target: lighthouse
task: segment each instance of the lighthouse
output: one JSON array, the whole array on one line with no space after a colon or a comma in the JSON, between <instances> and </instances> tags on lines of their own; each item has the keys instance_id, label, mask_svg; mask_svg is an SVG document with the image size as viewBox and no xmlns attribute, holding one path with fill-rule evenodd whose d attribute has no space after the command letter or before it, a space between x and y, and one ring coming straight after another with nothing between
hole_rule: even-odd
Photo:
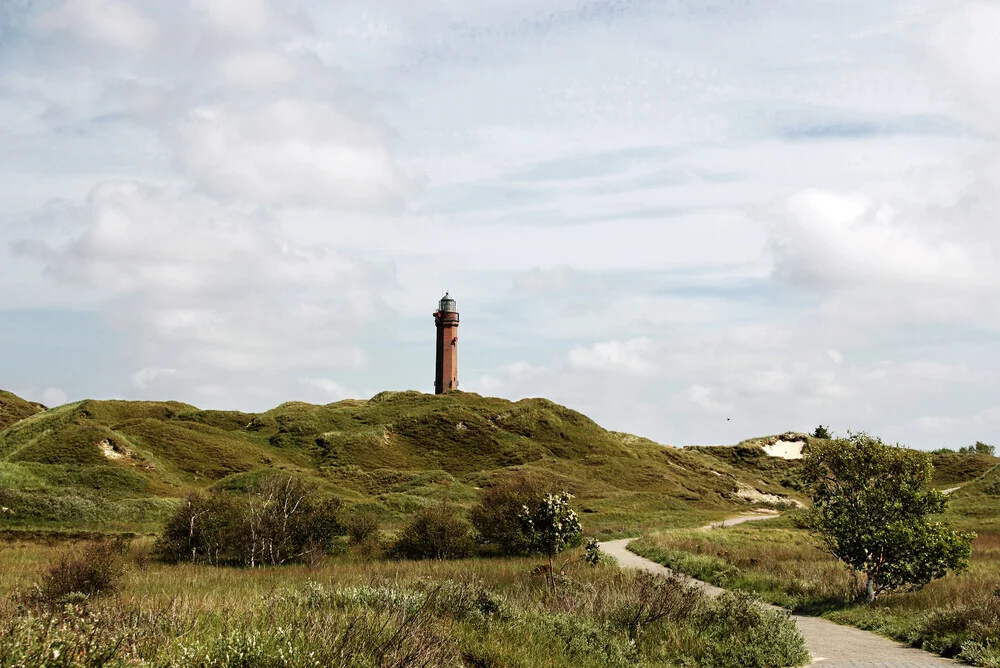
<instances>
[{"instance_id":1,"label":"lighthouse","mask_svg":"<svg viewBox=\"0 0 1000 668\"><path fill-rule=\"evenodd\" d=\"M440 394L458 388L458 339L457 334L459 323L459 314L456 309L456 302L447 292L439 302L438 309L434 314L436 329L436 356L435 379L435 394Z\"/></svg>"}]
</instances>

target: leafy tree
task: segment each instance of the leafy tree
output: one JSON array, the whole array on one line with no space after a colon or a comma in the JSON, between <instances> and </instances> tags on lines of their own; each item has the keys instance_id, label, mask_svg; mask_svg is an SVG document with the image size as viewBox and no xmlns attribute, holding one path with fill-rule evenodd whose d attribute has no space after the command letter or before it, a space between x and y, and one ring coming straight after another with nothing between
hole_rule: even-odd
<instances>
[{"instance_id":1,"label":"leafy tree","mask_svg":"<svg viewBox=\"0 0 1000 668\"><path fill-rule=\"evenodd\" d=\"M961 570L967 566L974 534L957 532L942 524L928 521L928 516L943 512L948 499L938 491L927 489L933 467L928 454L885 444L879 439L864 433L850 433L848 437L814 445L804 456L804 476L812 491L813 505L805 520L806 526L821 539L826 549L849 567L856 579L861 575L866 599L870 602L884 592L900 589L917 589L952 570Z\"/></svg>"},{"instance_id":2,"label":"leafy tree","mask_svg":"<svg viewBox=\"0 0 1000 668\"><path fill-rule=\"evenodd\" d=\"M818 425L812 434L812 438L823 439L832 439L832 433L829 429L830 426Z\"/></svg>"},{"instance_id":3,"label":"leafy tree","mask_svg":"<svg viewBox=\"0 0 1000 668\"><path fill-rule=\"evenodd\" d=\"M545 491L541 483L523 475L506 479L483 492L479 503L470 510L470 518L483 543L496 545L503 555L528 555L535 550L531 535L526 532L525 525L520 518L521 510L525 507L536 508L544 497Z\"/></svg>"},{"instance_id":4,"label":"leafy tree","mask_svg":"<svg viewBox=\"0 0 1000 668\"><path fill-rule=\"evenodd\" d=\"M958 451L963 454L973 454L995 456L995 446L978 441L974 445L962 447Z\"/></svg>"},{"instance_id":5,"label":"leafy tree","mask_svg":"<svg viewBox=\"0 0 1000 668\"><path fill-rule=\"evenodd\" d=\"M521 518L526 534L531 537L532 544L536 550L548 556L548 573L555 591L555 582L552 563L555 555L560 553L568 547L578 545L581 539L582 527L575 511L570 508L569 501L574 497L565 491L557 495L548 494L533 508L526 506L522 507Z\"/></svg>"}]
</instances>

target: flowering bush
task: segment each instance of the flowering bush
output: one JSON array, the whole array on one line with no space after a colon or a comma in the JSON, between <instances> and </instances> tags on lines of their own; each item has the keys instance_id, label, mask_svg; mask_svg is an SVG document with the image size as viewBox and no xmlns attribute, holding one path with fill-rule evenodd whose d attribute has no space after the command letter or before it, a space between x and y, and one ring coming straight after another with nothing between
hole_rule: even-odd
<instances>
[{"instance_id":1,"label":"flowering bush","mask_svg":"<svg viewBox=\"0 0 1000 668\"><path fill-rule=\"evenodd\" d=\"M522 507L521 519L525 534L529 536L534 548L548 556L548 571L554 589L555 585L552 568L553 557L568 547L578 545L581 539L582 527L575 511L570 508L569 503L573 496L565 491L557 495L549 494L533 509L526 506Z\"/></svg>"}]
</instances>

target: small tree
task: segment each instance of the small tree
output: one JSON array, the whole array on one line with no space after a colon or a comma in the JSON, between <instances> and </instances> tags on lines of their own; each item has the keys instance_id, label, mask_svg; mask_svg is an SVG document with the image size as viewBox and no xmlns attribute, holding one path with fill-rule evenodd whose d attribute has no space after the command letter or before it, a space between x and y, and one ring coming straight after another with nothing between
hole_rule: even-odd
<instances>
[{"instance_id":1,"label":"small tree","mask_svg":"<svg viewBox=\"0 0 1000 668\"><path fill-rule=\"evenodd\" d=\"M830 426L818 425L812 434L812 438L823 439L832 439L832 433L829 429Z\"/></svg>"},{"instance_id":2,"label":"small tree","mask_svg":"<svg viewBox=\"0 0 1000 668\"><path fill-rule=\"evenodd\" d=\"M526 533L530 538L535 549L547 555L548 559L548 573L554 592L556 587L553 569L553 557L571 546L578 545L581 539L582 527L575 511L570 508L569 501L574 497L565 491L557 495L549 494L533 508L526 506L522 507L521 518Z\"/></svg>"},{"instance_id":3,"label":"small tree","mask_svg":"<svg viewBox=\"0 0 1000 668\"><path fill-rule=\"evenodd\" d=\"M851 434L847 439L833 440L813 446L804 456L804 477L812 489L813 506L805 519L806 526L821 540L826 549L849 567L856 578L863 575L865 598L872 603L881 593L898 589L917 589L952 570L961 570L967 566L974 534L957 532L942 524L929 522L927 516L943 512L948 499L938 491L926 489L933 467L928 454L885 444L879 439L863 433Z\"/></svg>"}]
</instances>

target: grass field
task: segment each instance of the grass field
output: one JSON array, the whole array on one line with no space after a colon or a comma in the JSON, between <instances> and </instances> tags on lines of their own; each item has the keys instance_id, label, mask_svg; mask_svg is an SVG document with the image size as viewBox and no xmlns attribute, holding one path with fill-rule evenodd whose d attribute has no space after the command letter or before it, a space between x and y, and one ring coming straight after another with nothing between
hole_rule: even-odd
<instances>
[{"instance_id":1,"label":"grass field","mask_svg":"<svg viewBox=\"0 0 1000 668\"><path fill-rule=\"evenodd\" d=\"M933 582L921 590L886 595L871 606L857 603L852 594L856 586L846 568L818 547L818 542L796 526L791 516L711 531L683 529L660 531L632 543L629 549L674 569L727 588L752 592L762 599L803 614L813 614L903 640L919 647L990 668L1000 668L1000 497L982 493L992 489L1000 475L1000 467L994 469L956 494L945 518L959 528L978 532L968 570Z\"/></svg>"},{"instance_id":2,"label":"grass field","mask_svg":"<svg viewBox=\"0 0 1000 668\"><path fill-rule=\"evenodd\" d=\"M97 666L521 666L584 667L678 665L723 666L765 666L800 665L807 658L801 638L786 616L761 610L746 598L734 597L714 602L674 581L654 579L606 564L594 567L579 562L569 567L556 595L532 571L538 559L479 559L448 562L397 562L344 555L318 567L295 566L253 570L140 562L129 571L121 595L49 609L16 603L67 546L14 542L0 547L0 665Z\"/></svg>"}]
</instances>

